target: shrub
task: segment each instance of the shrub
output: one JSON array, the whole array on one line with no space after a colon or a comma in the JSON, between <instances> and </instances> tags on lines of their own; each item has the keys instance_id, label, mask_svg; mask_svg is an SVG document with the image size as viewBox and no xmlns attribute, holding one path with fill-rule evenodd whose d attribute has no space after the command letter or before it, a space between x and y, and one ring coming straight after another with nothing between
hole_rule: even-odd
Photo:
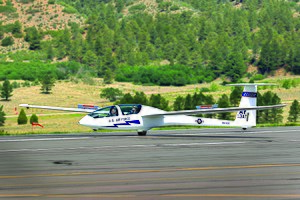
<instances>
[{"instance_id":1,"label":"shrub","mask_svg":"<svg viewBox=\"0 0 300 200\"><path fill-rule=\"evenodd\" d=\"M3 110L3 105L1 105L0 108L0 126L4 126L5 120L6 120L5 115L6 115L4 111Z\"/></svg>"},{"instance_id":2,"label":"shrub","mask_svg":"<svg viewBox=\"0 0 300 200\"><path fill-rule=\"evenodd\" d=\"M210 89L206 87L204 87L200 89L200 92L210 92Z\"/></svg>"},{"instance_id":3,"label":"shrub","mask_svg":"<svg viewBox=\"0 0 300 200\"><path fill-rule=\"evenodd\" d=\"M4 46L10 46L14 44L14 41L12 37L8 36L9 37L5 37L2 41L1 45Z\"/></svg>"},{"instance_id":4,"label":"shrub","mask_svg":"<svg viewBox=\"0 0 300 200\"><path fill-rule=\"evenodd\" d=\"M250 82L253 83L256 81L262 80L266 77L264 75L260 74L256 74L250 78Z\"/></svg>"},{"instance_id":5,"label":"shrub","mask_svg":"<svg viewBox=\"0 0 300 200\"><path fill-rule=\"evenodd\" d=\"M101 98L105 98L109 100L111 102L113 102L117 100L117 98L121 97L123 94L121 90L117 88L115 88L109 87L111 88L106 88L102 90L100 96Z\"/></svg>"},{"instance_id":6,"label":"shrub","mask_svg":"<svg viewBox=\"0 0 300 200\"><path fill-rule=\"evenodd\" d=\"M215 92L219 90L219 85L215 83L212 83L210 86L210 91Z\"/></svg>"},{"instance_id":7,"label":"shrub","mask_svg":"<svg viewBox=\"0 0 300 200\"><path fill-rule=\"evenodd\" d=\"M12 81L12 86L15 90L15 88L20 88L20 83L19 83L15 81L13 83Z\"/></svg>"},{"instance_id":8,"label":"shrub","mask_svg":"<svg viewBox=\"0 0 300 200\"><path fill-rule=\"evenodd\" d=\"M9 6L0 6L0 13L12 13L16 11L17 10L13 7Z\"/></svg>"},{"instance_id":9,"label":"shrub","mask_svg":"<svg viewBox=\"0 0 300 200\"><path fill-rule=\"evenodd\" d=\"M56 1L54 0L48 0L48 4L55 4Z\"/></svg>"},{"instance_id":10,"label":"shrub","mask_svg":"<svg viewBox=\"0 0 300 200\"><path fill-rule=\"evenodd\" d=\"M21 109L20 114L19 112L18 120L17 118L18 125L25 124L27 124L28 120L28 119L24 110L25 109Z\"/></svg>"},{"instance_id":11,"label":"shrub","mask_svg":"<svg viewBox=\"0 0 300 200\"><path fill-rule=\"evenodd\" d=\"M282 87L286 89L290 89L292 85L291 80L289 79L287 79L283 81Z\"/></svg>"},{"instance_id":12,"label":"shrub","mask_svg":"<svg viewBox=\"0 0 300 200\"><path fill-rule=\"evenodd\" d=\"M34 123L38 123L38 118L36 114L32 114L32 116L30 118L30 124Z\"/></svg>"}]
</instances>

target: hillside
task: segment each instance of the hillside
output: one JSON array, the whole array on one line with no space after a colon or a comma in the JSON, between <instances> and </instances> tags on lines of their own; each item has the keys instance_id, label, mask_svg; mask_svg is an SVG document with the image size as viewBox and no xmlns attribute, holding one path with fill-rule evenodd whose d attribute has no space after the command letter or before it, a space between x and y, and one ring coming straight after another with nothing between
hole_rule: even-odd
<instances>
[{"instance_id":1,"label":"hillside","mask_svg":"<svg viewBox=\"0 0 300 200\"><path fill-rule=\"evenodd\" d=\"M44 68L51 64L58 79L64 78L57 73L69 70L57 64L70 61L78 63L79 67L69 75L65 79L75 76L91 76L103 78L107 84L117 81L160 85L164 86L193 84L211 81L220 77L224 80L236 82L245 77L257 79L257 72L266 76L273 75L275 70L284 69L285 73L300 74L300 20L299 16L300 6L295 0L232 1L178 0L107 0L94 1L66 0L54 1L15 0L13 1L3 1L0 10L2 21L0 28L2 54L0 58L0 66L5 72L1 78L6 77L10 79L27 79L7 69L5 62L12 62L13 68L23 68L23 62L29 62ZM258 70L252 72L248 70L249 66L253 66ZM29 81L40 77L30 77Z\"/></svg>"},{"instance_id":2,"label":"hillside","mask_svg":"<svg viewBox=\"0 0 300 200\"><path fill-rule=\"evenodd\" d=\"M8 36L12 36L14 39L14 44L7 47L0 46L0 52L3 53L13 52L19 50L25 50L29 48L29 44L24 39L25 29L33 26L43 31L52 31L63 30L71 21L83 26L84 19L78 14L74 14L76 11L70 9L59 4L56 4L54 0L41 0L37 1L31 0L2 0L2 4L0 6L0 19L1 23L2 39ZM14 28L15 23L20 23L20 35L14 34L8 31ZM48 40L47 36L41 39Z\"/></svg>"}]
</instances>

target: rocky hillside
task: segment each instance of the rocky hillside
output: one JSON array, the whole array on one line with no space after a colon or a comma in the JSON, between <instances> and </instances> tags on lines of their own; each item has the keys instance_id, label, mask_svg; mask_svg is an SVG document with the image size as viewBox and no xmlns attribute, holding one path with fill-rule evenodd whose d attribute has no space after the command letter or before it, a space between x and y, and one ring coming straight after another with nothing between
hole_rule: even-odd
<instances>
[{"instance_id":1,"label":"rocky hillside","mask_svg":"<svg viewBox=\"0 0 300 200\"><path fill-rule=\"evenodd\" d=\"M81 25L84 23L84 19L77 11L66 5L65 6L58 4L53 0L0 0L0 14L1 28L2 34L1 39L8 37L13 37L14 45L5 46L1 46L0 50L2 53L25 49L29 47L28 43L24 41L24 30L29 27L33 27L34 26L41 30L45 31L58 30L63 30L69 22L75 22ZM21 26L21 34L12 34L11 30L16 22L20 22Z\"/></svg>"},{"instance_id":2,"label":"rocky hillside","mask_svg":"<svg viewBox=\"0 0 300 200\"><path fill-rule=\"evenodd\" d=\"M106 83L111 83L115 80L123 82L134 82L144 84L173 85L180 85L209 82L218 78L228 81L236 82L245 77L255 80L261 79L268 75L274 74L276 70L283 68L285 73L300 74L300 19L299 15L300 7L298 0L255 0L251 1L231 0L209 1L203 0L74 0L0 0L0 12L2 20L0 27L1 52L0 63L3 69L11 68L2 73L2 77L31 79L35 77L20 76L20 67L24 67L23 62L35 62L34 68L41 68L42 63L50 63L56 71L57 77L66 78L62 73L84 76L93 76L103 78ZM66 64L57 65L66 61L72 61L75 70ZM12 73L12 68L18 69L18 73ZM7 66L7 61L15 62ZM248 68L259 69L254 71ZM44 65L45 69L49 67Z\"/></svg>"}]
</instances>

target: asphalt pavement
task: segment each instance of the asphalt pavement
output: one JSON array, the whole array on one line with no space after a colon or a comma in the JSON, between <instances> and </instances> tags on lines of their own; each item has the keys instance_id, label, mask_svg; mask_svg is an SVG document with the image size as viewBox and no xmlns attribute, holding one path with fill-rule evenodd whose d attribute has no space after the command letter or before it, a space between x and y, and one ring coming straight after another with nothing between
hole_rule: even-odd
<instances>
[{"instance_id":1,"label":"asphalt pavement","mask_svg":"<svg viewBox=\"0 0 300 200\"><path fill-rule=\"evenodd\" d=\"M244 131L237 129L201 129L157 131L149 131L147 136L138 136L133 132L107 133L90 133L59 135L35 135L8 137L0 137L0 198L7 199L300 199L300 127L274 127L270 128L255 128Z\"/></svg>"}]
</instances>

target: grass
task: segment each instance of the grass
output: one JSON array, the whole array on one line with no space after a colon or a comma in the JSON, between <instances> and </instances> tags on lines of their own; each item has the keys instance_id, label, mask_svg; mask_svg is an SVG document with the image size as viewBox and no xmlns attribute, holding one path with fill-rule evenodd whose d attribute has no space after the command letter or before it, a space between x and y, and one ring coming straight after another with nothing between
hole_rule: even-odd
<instances>
[{"instance_id":1,"label":"grass","mask_svg":"<svg viewBox=\"0 0 300 200\"><path fill-rule=\"evenodd\" d=\"M216 101L223 93L229 95L231 91L231 87L224 86L220 85L222 81L216 81L213 83L197 84L180 87L146 86L138 85L134 85L130 83L124 83L116 82L110 85L103 85L102 79L94 79L95 85L89 85L82 82L76 83L65 81L57 81L50 95L40 93L40 86L35 86L19 88L15 89L10 101L1 101L0 105L4 105L4 110L8 117L5 124L2 135L5 134L51 133L91 132L91 129L81 126L77 123L85 114L76 114L70 113L66 114L62 114L58 111L51 111L35 109L31 109L24 111L29 115L34 113L38 115L40 123L45 126L45 128L35 127L32 129L31 125L17 125L17 116L15 112L16 107L18 112L20 111L19 104L26 103L30 104L69 107L77 107L77 104L94 104L102 107L112 104L107 100L99 97L101 89L108 87L118 88L125 93L130 92L132 94L137 91L143 91L148 97L152 94L160 94L168 99L171 106L178 95L184 96L195 92L199 92L201 88L205 87L213 90L215 92L207 92L206 94L214 95L213 96ZM285 89L281 87L272 87L268 88L262 88L258 90L263 93L269 90L276 92L283 102L289 104L284 109L283 115L285 125L287 122L287 118L290 105L294 99L300 99L300 87L293 87L289 89ZM281 83L286 77L280 77L278 78L269 78L261 82ZM287 78L291 79L299 80L299 76L289 77ZM42 114L48 114L50 113L55 114L50 116L42 116Z\"/></svg>"}]
</instances>

